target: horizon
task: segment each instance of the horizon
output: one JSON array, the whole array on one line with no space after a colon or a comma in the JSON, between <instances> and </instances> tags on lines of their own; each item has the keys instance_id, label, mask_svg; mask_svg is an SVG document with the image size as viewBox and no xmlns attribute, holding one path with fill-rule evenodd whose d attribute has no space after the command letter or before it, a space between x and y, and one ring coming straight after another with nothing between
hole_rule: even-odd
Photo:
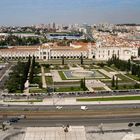
<instances>
[{"instance_id":1,"label":"horizon","mask_svg":"<svg viewBox=\"0 0 140 140\"><path fill-rule=\"evenodd\" d=\"M132 23L139 24L140 22L140 1L138 0L130 1L132 0L116 0L118 1L110 0L78 0L74 1L68 0L35 0L13 0L15 1L7 0L3 0L5 1L0 1L0 10L1 14L0 17L1 19L0 26L25 26L42 24L46 24L54 22L58 24L81 24L85 23L90 24L106 23L119 24Z\"/></svg>"}]
</instances>

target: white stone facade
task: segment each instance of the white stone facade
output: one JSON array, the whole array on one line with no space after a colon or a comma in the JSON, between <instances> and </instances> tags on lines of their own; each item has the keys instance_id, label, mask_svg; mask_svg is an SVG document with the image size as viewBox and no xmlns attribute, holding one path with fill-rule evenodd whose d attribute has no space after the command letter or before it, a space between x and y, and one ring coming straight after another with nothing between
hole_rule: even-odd
<instances>
[{"instance_id":1,"label":"white stone facade","mask_svg":"<svg viewBox=\"0 0 140 140\"><path fill-rule=\"evenodd\" d=\"M117 55L115 56L122 60L128 60L132 58L130 57L136 57L137 59L138 55L138 50L137 48L133 48L121 47L123 48L119 47L98 47L100 48L96 48L95 53L95 59L100 60L107 60L111 58L112 58L113 55Z\"/></svg>"},{"instance_id":2,"label":"white stone facade","mask_svg":"<svg viewBox=\"0 0 140 140\"><path fill-rule=\"evenodd\" d=\"M94 44L90 44L88 43L86 44L82 44L80 49L79 44L77 48L75 47L77 46L73 45L65 47L52 46L48 44L43 45L41 46L23 47L16 47L5 49L0 49L0 58L5 58L10 59L17 58L21 58L25 59L29 57L29 55L32 56L34 55L37 59L45 60L52 59L59 59L64 56L66 58L73 59L73 58L77 59L81 57L81 55L85 58L91 59L93 58L97 60L106 60L110 59L114 54L122 60L127 60L132 58L130 57L134 57L137 58L138 56L138 48L136 47L118 47L104 46L99 43Z\"/></svg>"}]
</instances>

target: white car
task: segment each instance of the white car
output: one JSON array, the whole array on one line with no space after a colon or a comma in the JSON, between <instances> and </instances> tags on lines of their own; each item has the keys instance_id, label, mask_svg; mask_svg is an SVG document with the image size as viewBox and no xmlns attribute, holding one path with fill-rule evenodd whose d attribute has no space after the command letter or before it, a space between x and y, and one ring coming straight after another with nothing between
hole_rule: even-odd
<instances>
[{"instance_id":1,"label":"white car","mask_svg":"<svg viewBox=\"0 0 140 140\"><path fill-rule=\"evenodd\" d=\"M25 119L26 117L26 115L21 115L17 117L20 119Z\"/></svg>"},{"instance_id":2,"label":"white car","mask_svg":"<svg viewBox=\"0 0 140 140\"><path fill-rule=\"evenodd\" d=\"M8 126L12 124L8 121L4 121L3 124L4 125Z\"/></svg>"},{"instance_id":3,"label":"white car","mask_svg":"<svg viewBox=\"0 0 140 140\"><path fill-rule=\"evenodd\" d=\"M60 106L56 106L56 109L60 110L61 109L64 107Z\"/></svg>"},{"instance_id":4,"label":"white car","mask_svg":"<svg viewBox=\"0 0 140 140\"><path fill-rule=\"evenodd\" d=\"M81 110L88 110L88 107L86 106L81 106Z\"/></svg>"},{"instance_id":5,"label":"white car","mask_svg":"<svg viewBox=\"0 0 140 140\"><path fill-rule=\"evenodd\" d=\"M3 104L4 107L9 107L11 105L7 104Z\"/></svg>"}]
</instances>

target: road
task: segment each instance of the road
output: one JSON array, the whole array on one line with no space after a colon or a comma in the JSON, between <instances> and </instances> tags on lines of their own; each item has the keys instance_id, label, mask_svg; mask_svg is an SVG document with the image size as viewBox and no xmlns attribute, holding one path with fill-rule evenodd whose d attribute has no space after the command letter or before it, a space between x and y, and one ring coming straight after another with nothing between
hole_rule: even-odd
<instances>
[{"instance_id":1,"label":"road","mask_svg":"<svg viewBox=\"0 0 140 140\"><path fill-rule=\"evenodd\" d=\"M94 118L75 118L71 117L67 118L47 118L46 116L46 119L41 118L31 119L23 119L18 121L20 122L16 123L13 123L13 126L20 127L50 127L54 126L52 127L58 126L58 127L69 124L70 125L76 125L76 126L80 125L89 126L98 125L102 123L104 124L115 123L123 123L136 122L140 122L140 116L136 117L137 116L131 117L127 117L127 116L125 117L110 117ZM0 122L1 124L3 120L0 120Z\"/></svg>"},{"instance_id":2,"label":"road","mask_svg":"<svg viewBox=\"0 0 140 140\"><path fill-rule=\"evenodd\" d=\"M27 118L28 119L20 119L18 123L14 123L13 126L18 127L45 127L56 126L60 126L68 124L73 125L82 125L87 126L98 125L102 123L123 123L136 122L140 122L140 113L136 114L132 111L134 110L135 112L135 106L138 113L140 108L140 104L121 104L119 105L87 105L88 109L88 111L81 111L79 105L71 105L63 106L63 109L59 111L60 110L56 110L56 106L49 106L41 105L43 106L31 105L26 105L28 106L22 105L15 105L7 107L5 106L0 105L0 111L5 112L7 111L7 113L14 110L14 116L16 112L20 114L20 115L28 113ZM0 123L1 123L5 120L7 120L13 116L8 115L8 118L6 117L0 119ZM46 113L39 115L40 110ZM97 112L101 113L99 115L99 116L95 113ZM114 114L118 111L120 113L116 114ZM111 116L107 114L111 112ZM127 109L129 110L130 109L129 113L128 111L127 113ZM120 112L120 110L123 111L123 112ZM21 114L19 113L21 110ZM126 110L126 113L122 113L125 112Z\"/></svg>"},{"instance_id":3,"label":"road","mask_svg":"<svg viewBox=\"0 0 140 140\"><path fill-rule=\"evenodd\" d=\"M56 110L56 105L52 106L52 105L47 106L49 105L10 105L8 106L0 105L0 111L25 111L23 110L33 111L38 110L43 111L47 111L45 110L51 111ZM122 109L140 109L140 104L110 104L112 105L108 104L104 105L100 104L101 105L86 105L88 108L88 110L107 110ZM63 105L62 108L63 106L63 110L80 110L81 105Z\"/></svg>"}]
</instances>

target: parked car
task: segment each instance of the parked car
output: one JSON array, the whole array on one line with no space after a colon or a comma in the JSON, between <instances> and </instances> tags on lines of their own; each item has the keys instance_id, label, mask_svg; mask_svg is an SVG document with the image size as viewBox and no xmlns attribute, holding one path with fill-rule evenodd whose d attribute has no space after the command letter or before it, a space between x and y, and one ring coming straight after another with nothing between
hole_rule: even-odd
<instances>
[{"instance_id":1,"label":"parked car","mask_svg":"<svg viewBox=\"0 0 140 140\"><path fill-rule=\"evenodd\" d=\"M14 123L18 122L18 120L21 120L17 117L15 118L13 118L9 119L9 122Z\"/></svg>"},{"instance_id":2,"label":"parked car","mask_svg":"<svg viewBox=\"0 0 140 140\"><path fill-rule=\"evenodd\" d=\"M9 107L11 105L7 104L3 104L3 107Z\"/></svg>"},{"instance_id":3,"label":"parked car","mask_svg":"<svg viewBox=\"0 0 140 140\"><path fill-rule=\"evenodd\" d=\"M10 121L5 121L1 124L8 126L12 124L11 123Z\"/></svg>"},{"instance_id":4,"label":"parked car","mask_svg":"<svg viewBox=\"0 0 140 140\"><path fill-rule=\"evenodd\" d=\"M134 124L133 123L129 123L128 126L128 127L132 127Z\"/></svg>"},{"instance_id":5,"label":"parked car","mask_svg":"<svg viewBox=\"0 0 140 140\"><path fill-rule=\"evenodd\" d=\"M135 123L136 128L137 127L140 126L140 123Z\"/></svg>"}]
</instances>

